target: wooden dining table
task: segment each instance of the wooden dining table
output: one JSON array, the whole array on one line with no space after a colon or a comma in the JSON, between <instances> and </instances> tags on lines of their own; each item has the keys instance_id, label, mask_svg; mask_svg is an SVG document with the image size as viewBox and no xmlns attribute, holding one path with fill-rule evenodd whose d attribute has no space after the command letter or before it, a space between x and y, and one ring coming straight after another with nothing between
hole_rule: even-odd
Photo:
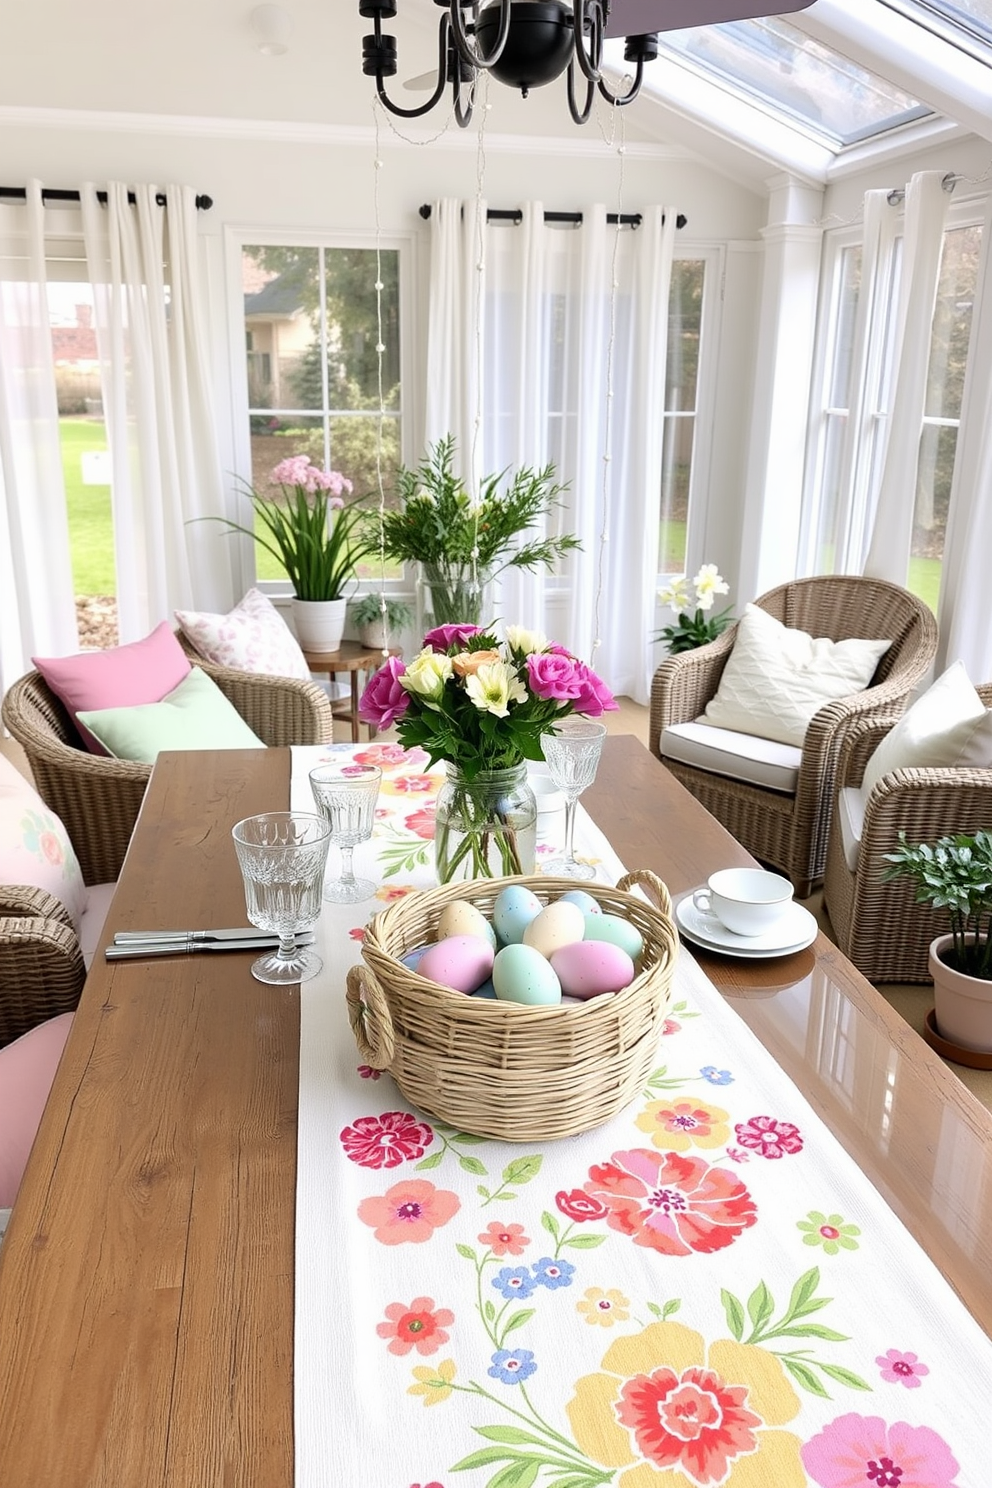
<instances>
[{"instance_id":1,"label":"wooden dining table","mask_svg":"<svg viewBox=\"0 0 992 1488\"><path fill-rule=\"evenodd\" d=\"M0 1471L6 1488L289 1488L294 1480L293 1374L294 1230L300 1019L299 992L258 984L249 974L251 952L107 962L99 952L87 982L0 1254ZM946 1277L986 1332L992 1328L992 1116L822 933L809 949L777 959L741 961L694 951L705 971L800 1089ZM244 898L229 829L242 816L289 804L289 750L163 753L155 767L106 925L105 943L120 929L236 926L245 924ZM584 805L629 868L651 868L676 897L698 886L716 868L753 860L632 736L610 736Z\"/></svg>"}]
</instances>

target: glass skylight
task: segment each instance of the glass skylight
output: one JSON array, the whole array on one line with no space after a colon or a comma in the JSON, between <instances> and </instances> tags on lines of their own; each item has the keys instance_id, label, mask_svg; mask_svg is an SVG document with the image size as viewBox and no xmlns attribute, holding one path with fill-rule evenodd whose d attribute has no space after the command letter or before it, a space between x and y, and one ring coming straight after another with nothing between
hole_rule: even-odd
<instances>
[{"instance_id":1,"label":"glass skylight","mask_svg":"<svg viewBox=\"0 0 992 1488\"><path fill-rule=\"evenodd\" d=\"M771 17L664 33L661 45L766 105L793 118L839 146L850 144L930 114L929 109L907 93L779 19Z\"/></svg>"},{"instance_id":2,"label":"glass skylight","mask_svg":"<svg viewBox=\"0 0 992 1488\"><path fill-rule=\"evenodd\" d=\"M988 46L992 46L992 0L882 0L891 8L899 11L924 25L936 21L939 32L953 40L961 40L960 33L965 33L965 38L973 38Z\"/></svg>"}]
</instances>

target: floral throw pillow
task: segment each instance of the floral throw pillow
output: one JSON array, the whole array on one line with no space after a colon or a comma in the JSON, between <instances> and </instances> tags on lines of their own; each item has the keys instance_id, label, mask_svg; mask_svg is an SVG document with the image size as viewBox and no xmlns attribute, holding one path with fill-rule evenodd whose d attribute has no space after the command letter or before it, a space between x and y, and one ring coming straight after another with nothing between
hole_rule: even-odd
<instances>
[{"instance_id":1,"label":"floral throw pillow","mask_svg":"<svg viewBox=\"0 0 992 1488\"><path fill-rule=\"evenodd\" d=\"M297 640L274 606L261 591L253 587L228 615L176 610L175 618L183 633L204 659L217 664L249 672L309 679L311 674Z\"/></svg>"},{"instance_id":2,"label":"floral throw pillow","mask_svg":"<svg viewBox=\"0 0 992 1488\"><path fill-rule=\"evenodd\" d=\"M11 885L23 885L45 890L63 902L78 932L86 897L86 892L78 860L61 820L47 808L33 787L8 759L0 755L0 882Z\"/></svg>"}]
</instances>

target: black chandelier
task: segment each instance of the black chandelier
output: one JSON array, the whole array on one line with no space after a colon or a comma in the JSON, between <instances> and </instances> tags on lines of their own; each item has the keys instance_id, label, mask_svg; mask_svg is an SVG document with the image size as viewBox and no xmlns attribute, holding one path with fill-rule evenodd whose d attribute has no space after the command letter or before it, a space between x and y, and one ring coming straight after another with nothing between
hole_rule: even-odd
<instances>
[{"instance_id":1,"label":"black chandelier","mask_svg":"<svg viewBox=\"0 0 992 1488\"><path fill-rule=\"evenodd\" d=\"M442 11L439 23L437 76L432 96L419 107L401 107L387 96L385 80L396 75L398 62L396 37L382 31L382 23L396 17L398 0L359 0L359 15L373 21L374 33L363 38L363 74L375 78L379 100L394 116L420 118L438 104L450 84L455 118L465 128L472 118L476 80L482 71L527 96L531 88L547 85L566 72L568 108L576 125L587 122L597 90L609 104L627 105L640 91L645 63L658 56L660 31L794 12L811 4L813 0L567 0L433 0ZM635 67L627 90L613 94L602 76L603 45L607 36L625 35L624 58Z\"/></svg>"}]
</instances>

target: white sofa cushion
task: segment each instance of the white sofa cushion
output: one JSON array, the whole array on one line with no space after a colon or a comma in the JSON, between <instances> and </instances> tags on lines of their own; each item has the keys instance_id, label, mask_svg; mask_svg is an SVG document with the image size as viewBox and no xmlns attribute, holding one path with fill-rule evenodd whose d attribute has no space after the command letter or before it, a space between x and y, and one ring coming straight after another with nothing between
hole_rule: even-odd
<instances>
[{"instance_id":1,"label":"white sofa cushion","mask_svg":"<svg viewBox=\"0 0 992 1488\"><path fill-rule=\"evenodd\" d=\"M663 731L660 746L661 755L691 766L757 786L790 794L796 791L801 758L801 748L773 740L714 726L698 719L692 722L670 726Z\"/></svg>"},{"instance_id":2,"label":"white sofa cushion","mask_svg":"<svg viewBox=\"0 0 992 1488\"><path fill-rule=\"evenodd\" d=\"M954 767L992 767L992 711L987 710L968 677L963 663L957 660L916 700L890 732L883 738L869 759L862 780L862 788L866 795L883 776L899 768Z\"/></svg>"},{"instance_id":3,"label":"white sofa cushion","mask_svg":"<svg viewBox=\"0 0 992 1488\"><path fill-rule=\"evenodd\" d=\"M701 716L704 723L801 747L810 720L826 703L864 690L892 641L851 638L836 642L785 626L754 604L746 605L717 692Z\"/></svg>"},{"instance_id":4,"label":"white sofa cushion","mask_svg":"<svg viewBox=\"0 0 992 1488\"><path fill-rule=\"evenodd\" d=\"M853 873L857 870L868 794L858 787L843 787L838 794L836 825L840 832L845 861L849 870Z\"/></svg>"}]
</instances>

